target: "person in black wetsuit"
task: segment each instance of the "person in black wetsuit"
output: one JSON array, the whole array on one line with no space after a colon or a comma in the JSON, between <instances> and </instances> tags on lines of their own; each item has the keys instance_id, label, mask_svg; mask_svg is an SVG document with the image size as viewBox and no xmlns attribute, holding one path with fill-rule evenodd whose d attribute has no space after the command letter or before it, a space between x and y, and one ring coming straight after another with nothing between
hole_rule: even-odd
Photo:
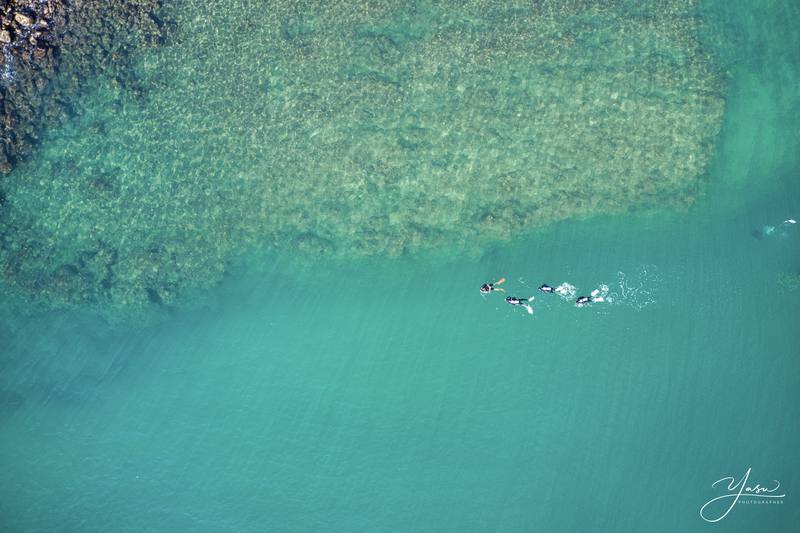
<instances>
[{"instance_id":1,"label":"person in black wetsuit","mask_svg":"<svg viewBox=\"0 0 800 533\"><path fill-rule=\"evenodd\" d=\"M546 284L542 284L538 289L540 291L546 293L555 293L555 288Z\"/></svg>"},{"instance_id":2,"label":"person in black wetsuit","mask_svg":"<svg viewBox=\"0 0 800 533\"><path fill-rule=\"evenodd\" d=\"M513 306L520 306L526 310L529 314L533 314L533 307L527 303L535 299L534 297L526 298L521 298L512 296L508 296L505 300L507 303Z\"/></svg>"},{"instance_id":3,"label":"person in black wetsuit","mask_svg":"<svg viewBox=\"0 0 800 533\"><path fill-rule=\"evenodd\" d=\"M496 290L499 291L505 292L505 290L496 286L505 282L506 280L505 278L501 278L497 281L492 283L484 283L480 288L480 294L487 294Z\"/></svg>"}]
</instances>

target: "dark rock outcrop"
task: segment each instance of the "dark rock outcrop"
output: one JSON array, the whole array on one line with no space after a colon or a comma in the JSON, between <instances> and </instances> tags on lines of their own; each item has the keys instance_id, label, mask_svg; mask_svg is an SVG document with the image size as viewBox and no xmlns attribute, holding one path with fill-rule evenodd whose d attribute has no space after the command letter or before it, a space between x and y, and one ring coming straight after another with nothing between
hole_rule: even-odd
<instances>
[{"instance_id":1,"label":"dark rock outcrop","mask_svg":"<svg viewBox=\"0 0 800 533\"><path fill-rule=\"evenodd\" d=\"M123 84L131 84L127 76L133 51L142 46L151 46L164 38L164 26L156 19L161 1L157 0L6 0L0 11L0 172L9 173L19 159L28 154L36 142L41 128L64 118L68 112L70 100L80 93L81 85L93 75L109 76Z\"/></svg>"}]
</instances>

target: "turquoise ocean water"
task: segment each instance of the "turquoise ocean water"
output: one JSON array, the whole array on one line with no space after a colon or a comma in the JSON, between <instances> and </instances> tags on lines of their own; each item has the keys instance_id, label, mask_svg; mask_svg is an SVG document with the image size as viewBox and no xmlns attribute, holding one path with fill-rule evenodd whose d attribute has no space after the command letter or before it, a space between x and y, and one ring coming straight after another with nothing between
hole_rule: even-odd
<instances>
[{"instance_id":1,"label":"turquoise ocean water","mask_svg":"<svg viewBox=\"0 0 800 533\"><path fill-rule=\"evenodd\" d=\"M279 252L244 255L219 284L151 325L115 324L76 310L25 315L3 307L0 428L0 530L12 532L447 531L607 531L612 532L793 531L800 518L800 397L800 292L780 279L800 268L800 228L755 240L751 230L800 215L800 37L795 26L799 9L789 2L711 2L703 8L711 24L728 36L727 46L716 51L730 75L725 117L704 194L689 211L647 210L548 225L518 238L467 253L442 250L394 258L298 261ZM607 283L614 302L580 309L538 293L534 316L506 306L498 296L480 297L477 286L501 275L517 296L533 295L538 284L568 281L585 290ZM738 504L724 520L712 525L699 518L700 506L721 492L710 484L727 475L742 477L751 468L751 481L771 486L778 479L786 496L779 505ZM62 146L59 139L45 143L30 168L38 168Z\"/></svg>"}]
</instances>

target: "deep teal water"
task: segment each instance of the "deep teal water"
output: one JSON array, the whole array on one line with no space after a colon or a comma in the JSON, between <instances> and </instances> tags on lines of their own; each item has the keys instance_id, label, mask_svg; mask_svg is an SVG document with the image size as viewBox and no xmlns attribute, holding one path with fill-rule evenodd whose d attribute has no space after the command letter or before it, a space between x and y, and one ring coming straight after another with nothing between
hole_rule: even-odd
<instances>
[{"instance_id":1,"label":"deep teal water","mask_svg":"<svg viewBox=\"0 0 800 533\"><path fill-rule=\"evenodd\" d=\"M729 32L731 46L721 51L732 74L726 116L705 196L686 213L648 211L557 224L473 255L421 254L409 258L323 262L302 266L281 256L249 256L198 303L150 326L107 325L93 316L64 312L28 317L4 311L2 377L7 394L0 412L0 528L4 531L689 531L792 531L800 518L796 502L800 473L798 293L778 283L781 274L799 269L800 230L757 241L750 230L800 215L800 147L797 118L800 107L800 49L795 23L798 9L778 3L720 2L707 7L714 22ZM568 281L584 289L609 284L615 303L581 308L538 294L533 317L477 292L478 284L501 275L519 296L532 295L538 283ZM699 507L719 493L710 484L725 475L742 476L749 466L753 482L779 480L787 495L782 505L738 505L714 526L699 519Z\"/></svg>"}]
</instances>

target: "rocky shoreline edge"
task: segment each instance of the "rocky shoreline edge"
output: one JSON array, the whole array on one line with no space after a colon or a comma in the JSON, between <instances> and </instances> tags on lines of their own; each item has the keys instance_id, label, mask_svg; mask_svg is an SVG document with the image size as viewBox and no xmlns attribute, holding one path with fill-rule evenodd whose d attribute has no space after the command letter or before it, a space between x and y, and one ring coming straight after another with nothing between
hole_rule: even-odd
<instances>
[{"instance_id":1,"label":"rocky shoreline edge","mask_svg":"<svg viewBox=\"0 0 800 533\"><path fill-rule=\"evenodd\" d=\"M77 96L87 80L96 75L106 76L127 85L132 52L142 47L158 45L164 39L168 26L158 18L162 0L5 0L0 13L0 174L7 174L34 148L43 127L61 121L69 115L70 101Z\"/></svg>"}]
</instances>

